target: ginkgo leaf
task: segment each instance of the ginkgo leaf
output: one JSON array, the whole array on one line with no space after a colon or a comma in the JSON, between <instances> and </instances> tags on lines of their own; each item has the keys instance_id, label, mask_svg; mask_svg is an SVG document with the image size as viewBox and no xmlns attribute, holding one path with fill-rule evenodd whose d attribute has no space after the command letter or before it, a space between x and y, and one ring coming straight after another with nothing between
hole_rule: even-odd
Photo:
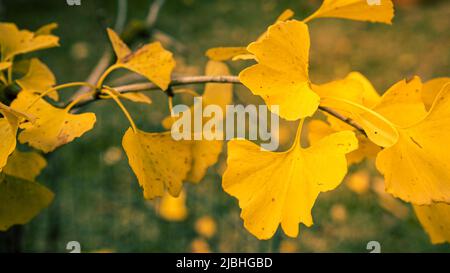
<instances>
[{"instance_id":1,"label":"ginkgo leaf","mask_svg":"<svg viewBox=\"0 0 450 273\"><path fill-rule=\"evenodd\" d=\"M190 144L185 141L175 141L169 132L157 133L147 133L139 130L135 132L130 127L123 137L122 144L125 151L128 157L130 165L137 177L139 183L143 189L145 199L151 199L163 196L165 187L172 196L178 196L182 188L182 183L190 170L192 159Z\"/></svg>"},{"instance_id":2,"label":"ginkgo leaf","mask_svg":"<svg viewBox=\"0 0 450 273\"><path fill-rule=\"evenodd\" d=\"M211 60L218 61L224 61L232 59L240 55L245 55L249 54L249 53L246 48L247 47L216 47L218 48L213 48L206 50L208 51L204 54Z\"/></svg>"},{"instance_id":3,"label":"ginkgo leaf","mask_svg":"<svg viewBox=\"0 0 450 273\"><path fill-rule=\"evenodd\" d=\"M204 105L216 105L221 107L224 112L225 112L226 105L230 104L232 102L233 92L233 84L213 83L207 83L205 86L204 92L202 96ZM205 75L211 76L230 75L230 72L227 65L221 62L213 61L209 61L206 66L205 71Z\"/></svg>"},{"instance_id":4,"label":"ginkgo leaf","mask_svg":"<svg viewBox=\"0 0 450 273\"><path fill-rule=\"evenodd\" d=\"M385 149L378 154L376 162L377 169L384 175L386 182L386 191L403 200L418 205L428 205L434 202L445 202L450 203L450 155L448 142L450 138L450 89L450 84L447 84L438 95L432 107L426 116L420 120L414 120L424 114L424 107L411 107L417 104L411 101L411 97L420 100L415 89L405 88L405 93L383 101L387 103L399 105L403 101L410 110L410 116L415 118L409 120L405 117L399 118L407 124L414 124L404 127L398 127L400 138L394 146ZM394 120L401 115L397 110L402 108L393 108L383 104L376 107L383 110L383 114ZM392 96L388 92L385 96Z\"/></svg>"},{"instance_id":5,"label":"ginkgo leaf","mask_svg":"<svg viewBox=\"0 0 450 273\"><path fill-rule=\"evenodd\" d=\"M361 104L367 107L371 108L377 104L381 98L373 86L370 82L365 76L358 72L350 72L345 78L318 85L312 85L313 90L321 97L332 97L344 99L349 100L353 102Z\"/></svg>"},{"instance_id":6,"label":"ginkgo leaf","mask_svg":"<svg viewBox=\"0 0 450 273\"><path fill-rule=\"evenodd\" d=\"M248 51L246 47L218 47L216 48L212 48L208 50L205 55L211 60L218 61L234 60L232 61L240 60L248 60L253 59L256 57ZM278 16L274 23L281 21L286 21L294 16L294 12L290 9L286 9ZM265 36L265 32L258 37L257 41L261 40Z\"/></svg>"},{"instance_id":7,"label":"ginkgo leaf","mask_svg":"<svg viewBox=\"0 0 450 273\"><path fill-rule=\"evenodd\" d=\"M199 183L205 175L208 168L213 165L218 161L219 156L222 151L223 141L219 140L204 140L197 140L187 141L191 144L192 158L192 166L187 176L186 180L195 183ZM205 90L202 97L203 99L203 106L214 105L221 107L224 112L227 105L231 103L233 94L233 86L230 84L225 84L209 83L205 85ZM230 73L228 68L224 63L213 61L209 61L206 66L205 75L229 75ZM176 120L177 119L170 117L165 118L162 123L165 129L169 129ZM190 107L191 120L193 120L194 108ZM203 118L203 123L207 122L209 118ZM192 131L192 135L196 132Z\"/></svg>"},{"instance_id":8,"label":"ginkgo leaf","mask_svg":"<svg viewBox=\"0 0 450 273\"><path fill-rule=\"evenodd\" d=\"M384 93L379 103L374 108L374 110L382 115L397 126L406 127L418 122L425 116L426 110L421 96L422 84L421 79L416 76L409 80L403 80L395 84Z\"/></svg>"},{"instance_id":9,"label":"ginkgo leaf","mask_svg":"<svg viewBox=\"0 0 450 273\"><path fill-rule=\"evenodd\" d=\"M22 152L16 149L10 156L8 159L7 165L3 168L3 173L19 178L30 181L34 181L36 178L47 165L46 161L39 153L35 152Z\"/></svg>"},{"instance_id":10,"label":"ginkgo leaf","mask_svg":"<svg viewBox=\"0 0 450 273\"><path fill-rule=\"evenodd\" d=\"M54 195L53 193L41 184L2 174L0 174L0 231L6 231L12 226L18 224L25 224L33 218L43 209L49 206L53 199Z\"/></svg>"},{"instance_id":11,"label":"ginkgo leaf","mask_svg":"<svg viewBox=\"0 0 450 273\"><path fill-rule=\"evenodd\" d=\"M11 105L12 108L29 112L38 118L34 123L28 122L21 124L21 128L25 129L19 135L19 141L22 143L28 143L29 145L46 153L50 152L63 145L68 143L81 136L92 129L96 121L95 113L71 114L68 108L64 109L56 108L38 96L29 92L21 91Z\"/></svg>"},{"instance_id":12,"label":"ginkgo leaf","mask_svg":"<svg viewBox=\"0 0 450 273\"><path fill-rule=\"evenodd\" d=\"M108 28L108 34L117 57L117 66L125 68L142 75L160 87L161 89L166 90L171 80L171 74L175 66L175 61L173 58L172 53L164 49L159 42L155 42L145 45L134 52L132 52L114 31Z\"/></svg>"},{"instance_id":13,"label":"ginkgo leaf","mask_svg":"<svg viewBox=\"0 0 450 273\"><path fill-rule=\"evenodd\" d=\"M43 93L56 84L56 80L54 75L47 65L36 58L31 59L29 64L28 71L24 76L16 81L16 82L23 90L36 93ZM59 99L58 92L54 91L48 94L49 97L56 101Z\"/></svg>"},{"instance_id":14,"label":"ginkgo leaf","mask_svg":"<svg viewBox=\"0 0 450 273\"><path fill-rule=\"evenodd\" d=\"M192 167L188 174L187 179L188 181L196 183L200 182L203 178L208 168L216 163L222 150L223 141L217 140L205 140L195 141L192 141ZM231 103L233 94L233 86L230 84L223 84L209 83L205 85L205 90L203 94L203 103L205 106L210 105L215 105L221 107L224 112L227 105ZM229 75L230 73L228 68L224 63L213 61L209 61L206 66L205 74L210 76L219 75Z\"/></svg>"},{"instance_id":15,"label":"ginkgo leaf","mask_svg":"<svg viewBox=\"0 0 450 273\"><path fill-rule=\"evenodd\" d=\"M159 203L158 210L159 215L164 219L170 221L182 221L186 219L188 212L186 205L186 193L183 189L178 197L174 197L170 195L170 194L166 192L161 199Z\"/></svg>"},{"instance_id":16,"label":"ginkgo leaf","mask_svg":"<svg viewBox=\"0 0 450 273\"><path fill-rule=\"evenodd\" d=\"M445 85L450 82L450 77L444 77L440 78L436 78L431 80L424 83L422 90L422 99L424 103L427 110L429 110L431 107L436 97Z\"/></svg>"},{"instance_id":17,"label":"ginkgo leaf","mask_svg":"<svg viewBox=\"0 0 450 273\"><path fill-rule=\"evenodd\" d=\"M15 24L9 23L0 23L0 36L1 56L3 60L9 60L13 57L20 54L28 53L34 51L45 49L57 46L59 46L59 37L52 35L35 35L34 33L27 30L19 30Z\"/></svg>"},{"instance_id":18,"label":"ginkgo leaf","mask_svg":"<svg viewBox=\"0 0 450 273\"><path fill-rule=\"evenodd\" d=\"M354 120L362 127L370 140L379 146L384 147L389 147L398 142L399 134L394 124L377 112L362 105L349 100L332 97L322 97L320 104L322 106L331 108L337 110L345 116Z\"/></svg>"},{"instance_id":19,"label":"ginkgo leaf","mask_svg":"<svg viewBox=\"0 0 450 273\"><path fill-rule=\"evenodd\" d=\"M320 8L312 15L305 20L305 22L318 18L338 18L362 21L378 22L383 23L391 24L394 16L394 8L392 0L324 0Z\"/></svg>"},{"instance_id":20,"label":"ginkgo leaf","mask_svg":"<svg viewBox=\"0 0 450 273\"><path fill-rule=\"evenodd\" d=\"M4 116L0 120L0 140L1 138L0 145L0 172L7 163L8 157L14 150L16 146L16 136L18 128L19 121L17 117L4 110L0 109L0 113Z\"/></svg>"},{"instance_id":21,"label":"ginkgo leaf","mask_svg":"<svg viewBox=\"0 0 450 273\"><path fill-rule=\"evenodd\" d=\"M319 193L334 189L340 184L347 171L346 154L356 149L358 145L354 133L350 131L343 131L326 137L306 149L301 147L298 132L295 144L286 152L276 152L262 151L258 145L246 140L231 140L228 144L228 151L227 168L223 176L222 184L225 191L239 200L239 205L242 210L241 217L247 230L260 239L270 239L276 231L280 223L287 236L294 237L298 236L300 222L310 227L313 223L311 210Z\"/></svg>"},{"instance_id":22,"label":"ginkgo leaf","mask_svg":"<svg viewBox=\"0 0 450 273\"><path fill-rule=\"evenodd\" d=\"M357 134L356 136L358 140L358 149L347 154L346 156L348 164L349 165L357 164L363 161L365 158L374 159L378 153L382 149L376 145L366 137L361 134ZM313 120L308 123L308 132L307 136L310 144L313 145L323 138L331 134L344 130L352 130L351 126L341 126L337 127L332 124L329 124L324 121L320 120ZM328 120L333 119L330 116ZM342 121L339 123L343 123Z\"/></svg>"},{"instance_id":23,"label":"ginkgo leaf","mask_svg":"<svg viewBox=\"0 0 450 273\"><path fill-rule=\"evenodd\" d=\"M435 204L424 206L420 206L414 205L414 210L421 224L425 230L428 234L433 244L438 244L448 242L450 242L450 205L442 203L435 203Z\"/></svg>"},{"instance_id":24,"label":"ginkgo leaf","mask_svg":"<svg viewBox=\"0 0 450 273\"><path fill-rule=\"evenodd\" d=\"M41 27L37 30L35 32L36 35L48 35L52 34L53 30L54 30L58 28L58 24L56 23L50 23Z\"/></svg>"},{"instance_id":25,"label":"ginkgo leaf","mask_svg":"<svg viewBox=\"0 0 450 273\"><path fill-rule=\"evenodd\" d=\"M242 71L239 75L240 81L250 89L253 94L261 96L271 110L273 105L279 105L279 115L288 120L296 120L307 116L311 116L318 108L320 98L310 87L308 68L309 60L309 50L310 44L308 28L304 23L293 20L285 22L279 22L269 27L267 34L259 41L250 44L247 49L256 56L258 63Z\"/></svg>"},{"instance_id":26,"label":"ginkgo leaf","mask_svg":"<svg viewBox=\"0 0 450 273\"><path fill-rule=\"evenodd\" d=\"M149 96L141 92L131 92L127 93L121 93L119 94L120 98L123 98L133 102L148 104L151 104L152 102L152 101Z\"/></svg>"},{"instance_id":27,"label":"ginkgo leaf","mask_svg":"<svg viewBox=\"0 0 450 273\"><path fill-rule=\"evenodd\" d=\"M10 66L11 68L12 63L10 62L0 62L0 71L2 71L8 69Z\"/></svg>"}]
</instances>

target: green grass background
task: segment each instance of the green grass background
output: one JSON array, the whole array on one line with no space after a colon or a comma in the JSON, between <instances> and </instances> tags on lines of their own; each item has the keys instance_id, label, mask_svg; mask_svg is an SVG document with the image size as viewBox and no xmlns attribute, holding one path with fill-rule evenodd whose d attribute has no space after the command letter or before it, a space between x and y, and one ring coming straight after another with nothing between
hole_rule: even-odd
<instances>
[{"instance_id":1,"label":"green grass background","mask_svg":"<svg viewBox=\"0 0 450 273\"><path fill-rule=\"evenodd\" d=\"M301 227L299 239L288 239L280 231L271 241L259 241L246 231L239 216L237 201L222 191L220 173L224 167L224 154L219 163L210 169L202 183L196 186L187 184L189 217L183 222L167 222L156 214L152 203L145 200L123 152L118 154L122 159L112 165L105 162L105 153L115 147L120 149L122 136L129 124L112 102L107 101L91 105L83 110L96 112L98 120L94 130L83 137L49 155L49 166L38 179L57 194L52 205L23 228L21 246L22 251L39 252L65 252L66 242L74 240L81 242L83 251L146 252L183 252L192 250L192 241L202 237L194 230L195 220L207 214L217 222L217 233L210 239L203 238L212 252L278 252L286 242L299 252L366 252L367 241L378 240L384 252L450 252L450 245L432 245L409 206L407 218L401 219L380 207L377 195L371 192L358 196L343 185L335 191L320 196L313 210L315 225L311 228ZM393 26L331 19L311 22L311 77L314 82L321 83L345 76L348 72L356 70L366 75L381 93L398 80L417 74L425 80L440 76L449 76L450 53L448 48L450 41L450 1L435 1L431 4L398 8ZM303 18L320 5L320 1L292 0L167 0L161 11L156 28L168 34L182 46L166 45L176 54L180 74L201 74L207 60L204 53L209 47L243 45L255 39L286 7L296 11L296 18ZM82 7L69 7L62 1L15 1L3 0L0 20L14 22L22 28L33 29L50 22L58 22L59 28L55 33L61 37L61 47L37 53L54 72L59 83L84 80L108 44L105 27L115 25L116 1L82 1ZM165 96L159 92L152 92L151 97L155 102L151 107L126 103L140 127L149 131L162 131L160 121L168 113ZM145 17L150 1L134 0L129 2L129 19L141 19ZM235 102L260 103L260 99L253 97L245 88L235 88ZM346 209L347 217L342 221L335 221L329 211L338 204ZM233 73L237 74L247 63L231 64Z\"/></svg>"}]
</instances>

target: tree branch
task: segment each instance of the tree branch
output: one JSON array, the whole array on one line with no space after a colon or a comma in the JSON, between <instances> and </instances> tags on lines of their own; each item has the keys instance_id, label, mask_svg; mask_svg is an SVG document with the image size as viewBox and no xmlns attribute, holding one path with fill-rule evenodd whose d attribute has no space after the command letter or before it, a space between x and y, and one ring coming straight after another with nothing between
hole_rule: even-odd
<instances>
[{"instance_id":1,"label":"tree branch","mask_svg":"<svg viewBox=\"0 0 450 273\"><path fill-rule=\"evenodd\" d=\"M219 76L212 76L203 75L199 76L187 76L177 77L173 78L168 88L176 86L196 84L211 83L221 83L242 84L237 76L231 76L227 75ZM157 90L161 90L158 86L153 83L146 82L144 83L138 83L119 86L112 88L120 93L140 92L144 91ZM366 136L364 129L356 122L350 118L344 116L335 110L328 107L320 106L319 105L319 109L329 114L353 127L362 134ZM74 108L79 108L101 99L98 97L93 97L77 104Z\"/></svg>"}]
</instances>

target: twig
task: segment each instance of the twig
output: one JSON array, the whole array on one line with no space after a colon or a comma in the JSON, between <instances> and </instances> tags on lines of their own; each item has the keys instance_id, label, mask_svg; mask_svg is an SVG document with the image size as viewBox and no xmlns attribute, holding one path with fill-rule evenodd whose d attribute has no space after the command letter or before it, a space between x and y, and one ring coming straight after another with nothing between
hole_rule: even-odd
<instances>
[{"instance_id":1,"label":"twig","mask_svg":"<svg viewBox=\"0 0 450 273\"><path fill-rule=\"evenodd\" d=\"M127 20L128 2L127 0L118 0L118 7L116 19L116 23L114 28L117 33L121 33L123 30L125 26Z\"/></svg>"},{"instance_id":2,"label":"twig","mask_svg":"<svg viewBox=\"0 0 450 273\"><path fill-rule=\"evenodd\" d=\"M155 0L150 7L149 10L146 20L146 27L149 28L153 27L157 20L159 13L159 12L165 1L166 0Z\"/></svg>"},{"instance_id":3,"label":"twig","mask_svg":"<svg viewBox=\"0 0 450 273\"><path fill-rule=\"evenodd\" d=\"M195 84L212 83L223 83L242 84L237 76L230 76L226 75L220 76L210 76L202 75L200 76L189 76L179 77L173 78L169 86L169 88L176 86L185 85ZM153 90L161 90L158 86L152 83L147 82L143 83L138 83L114 87L112 88L116 91L120 93L124 93L139 92ZM344 116L332 109L327 107L319 106L319 109L330 114L331 115L353 127L359 132L364 135L366 134L363 128L356 122L350 118ZM100 99L99 97L93 97L75 105L74 108L79 108L87 105Z\"/></svg>"},{"instance_id":4,"label":"twig","mask_svg":"<svg viewBox=\"0 0 450 273\"><path fill-rule=\"evenodd\" d=\"M112 58L112 51L108 48L107 48L88 77L86 81L91 84L95 84L107 67L111 64ZM155 24L160 10L165 1L163 0L155 0L150 6L146 19L146 26L148 29L153 28L154 24ZM116 21L116 31L124 27L120 24L126 24L127 5L126 0L118 0L118 15ZM89 91L89 88L83 87L78 90L70 99L71 100L80 95L85 93Z\"/></svg>"}]
</instances>

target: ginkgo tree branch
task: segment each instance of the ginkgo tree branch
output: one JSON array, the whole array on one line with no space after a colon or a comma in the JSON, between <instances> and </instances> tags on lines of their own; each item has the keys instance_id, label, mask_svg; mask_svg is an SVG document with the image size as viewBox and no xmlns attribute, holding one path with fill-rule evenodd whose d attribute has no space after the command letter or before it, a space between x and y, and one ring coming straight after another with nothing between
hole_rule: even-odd
<instances>
[{"instance_id":1,"label":"ginkgo tree branch","mask_svg":"<svg viewBox=\"0 0 450 273\"><path fill-rule=\"evenodd\" d=\"M170 87L186 85L198 84L211 83L221 83L242 84L237 76L226 75L216 76L201 75L199 76L185 76L177 77L173 78L169 86ZM123 93L140 92L144 91L157 90L161 90L158 86L153 83L149 82L143 83L137 83L113 87L116 92ZM359 132L364 135L366 134L363 128L356 122L354 120L343 115L333 109L329 108L330 107L319 106L319 109L329 114L353 127ZM102 99L98 96L94 96L90 98L81 102L74 106L74 108L78 108L89 104L93 102Z\"/></svg>"}]
</instances>

